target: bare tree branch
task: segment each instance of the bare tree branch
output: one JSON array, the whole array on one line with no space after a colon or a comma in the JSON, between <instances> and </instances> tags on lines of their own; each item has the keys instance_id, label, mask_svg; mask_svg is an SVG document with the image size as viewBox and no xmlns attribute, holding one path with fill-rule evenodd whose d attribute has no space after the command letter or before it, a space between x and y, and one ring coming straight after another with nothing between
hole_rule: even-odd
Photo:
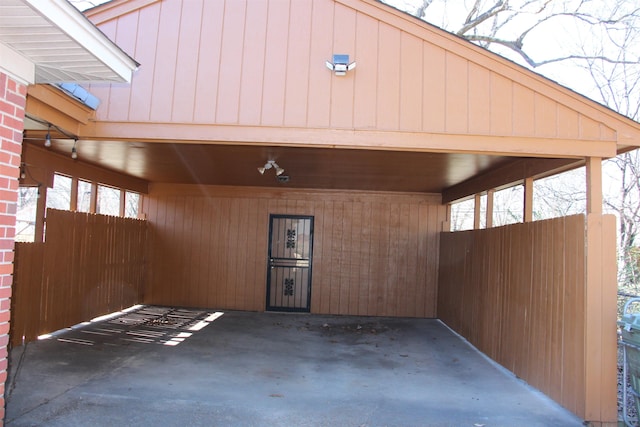
<instances>
[{"instance_id":1,"label":"bare tree branch","mask_svg":"<svg viewBox=\"0 0 640 427\"><path fill-rule=\"evenodd\" d=\"M421 5L416 9L415 16L421 19L423 19L425 15L426 11L427 8L432 4L434 0L423 0Z\"/></svg>"},{"instance_id":2,"label":"bare tree branch","mask_svg":"<svg viewBox=\"0 0 640 427\"><path fill-rule=\"evenodd\" d=\"M521 41L517 40L513 41L500 39L479 35L470 35L465 37L467 39L471 41L477 41L489 44L495 43L507 47L519 55L533 68L552 63L570 60L591 60L595 59L614 64L621 64L636 65L640 64L640 61L635 61L617 60L601 55L597 56L587 55L568 55L540 61L537 61L531 58L523 49Z\"/></svg>"},{"instance_id":3,"label":"bare tree branch","mask_svg":"<svg viewBox=\"0 0 640 427\"><path fill-rule=\"evenodd\" d=\"M456 32L457 35L462 36L472 29L476 27L487 20L495 16L502 11L505 10L508 3L503 0L498 0L490 9L474 18L472 17L478 13L478 7L481 0L476 0L473 7L468 16L463 27Z\"/></svg>"}]
</instances>

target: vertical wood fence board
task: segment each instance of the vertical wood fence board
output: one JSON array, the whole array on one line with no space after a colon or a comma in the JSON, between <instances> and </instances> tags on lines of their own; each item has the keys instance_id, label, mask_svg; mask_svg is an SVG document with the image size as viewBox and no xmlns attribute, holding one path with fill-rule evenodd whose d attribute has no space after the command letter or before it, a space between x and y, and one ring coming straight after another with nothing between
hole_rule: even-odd
<instances>
[{"instance_id":1,"label":"vertical wood fence board","mask_svg":"<svg viewBox=\"0 0 640 427\"><path fill-rule=\"evenodd\" d=\"M390 275L389 271L390 249L390 235L391 213L390 205L384 204L381 209L382 213L381 222L380 239L379 243L380 249L379 257L378 261L382 268L383 269L380 276L381 280L380 281L381 287L379 290L377 305L375 315L385 316L388 315L387 301L389 292L390 281L393 279Z\"/></svg>"},{"instance_id":2,"label":"vertical wood fence board","mask_svg":"<svg viewBox=\"0 0 640 427\"><path fill-rule=\"evenodd\" d=\"M586 393L585 400L586 420L601 420L613 423L617 420L616 407L616 383L607 379L616 378L611 373L615 371L617 358L614 351L616 343L615 325L615 289L616 278L612 256L615 252L615 220L608 216L597 214L587 214L586 252L587 256L585 305L587 310L584 320L586 327L584 333L586 351L585 370L585 381Z\"/></svg>"},{"instance_id":3,"label":"vertical wood fence board","mask_svg":"<svg viewBox=\"0 0 640 427\"><path fill-rule=\"evenodd\" d=\"M350 219L349 234L350 257L348 270L349 296L349 302L348 313L359 313L359 294L360 272L359 266L363 262L362 255L362 249L363 239L360 238L361 231L359 226L362 220L362 203L354 202L352 208Z\"/></svg>"},{"instance_id":4,"label":"vertical wood fence board","mask_svg":"<svg viewBox=\"0 0 640 427\"><path fill-rule=\"evenodd\" d=\"M361 253L362 257L358 266L359 270L359 276L358 287L359 291L358 300L358 315L364 315L368 314L369 300L371 293L370 288L370 284L373 279L370 273L371 264L372 224L371 220L372 212L372 207L370 202L363 202L360 221L362 226L359 230L360 234L359 237L361 244Z\"/></svg>"},{"instance_id":5,"label":"vertical wood fence board","mask_svg":"<svg viewBox=\"0 0 640 427\"><path fill-rule=\"evenodd\" d=\"M556 221L552 223L552 229L551 234L547 236L552 248L549 254L551 258L551 274L550 278L552 291L549 296L552 308L552 315L548 323L551 331L550 344L550 356L547 360L551 361L548 365L546 386L549 390L548 394L556 401L561 401L563 393L562 388L562 382L558 383L553 379L560 378L564 375L562 362L563 350L562 340L564 327L562 322L564 310L563 296L564 294L564 259L559 254L564 238L565 222Z\"/></svg>"},{"instance_id":6,"label":"vertical wood fence board","mask_svg":"<svg viewBox=\"0 0 640 427\"><path fill-rule=\"evenodd\" d=\"M237 275L240 273L237 266L239 257L230 255L239 253L240 249L238 242L240 208L238 199L229 199L229 218L226 241L226 246L230 256L225 257L225 264L229 278L235 276L233 281L229 280L226 287L225 300L228 301L229 308L237 309L236 298L236 292L238 284ZM188 246L188 240L182 243ZM184 298L189 298L185 294Z\"/></svg>"},{"instance_id":7,"label":"vertical wood fence board","mask_svg":"<svg viewBox=\"0 0 640 427\"><path fill-rule=\"evenodd\" d=\"M399 291L401 268L399 265L399 252L401 249L401 244L400 209L400 205L394 204L389 211L389 230L388 234L389 238L388 251L388 266L387 287L385 303L385 312L387 316L396 316L396 314L398 304L397 300Z\"/></svg>"},{"instance_id":8,"label":"vertical wood fence board","mask_svg":"<svg viewBox=\"0 0 640 427\"><path fill-rule=\"evenodd\" d=\"M235 298L235 306L241 309L249 299L248 284L246 271L247 269L247 256L243 257L238 257L236 268L238 272L238 286L236 287ZM236 240L239 248L248 248L249 244L253 244L255 242L249 242L248 233L245 231L249 230L249 221L250 203L246 198L239 201L239 222ZM198 268L198 267L194 265L194 270Z\"/></svg>"},{"instance_id":9,"label":"vertical wood fence board","mask_svg":"<svg viewBox=\"0 0 640 427\"><path fill-rule=\"evenodd\" d=\"M342 219L343 211L343 202L333 202L332 217L332 222L333 226L329 235L329 240L330 246L328 254L330 260L329 280L330 298L329 309L331 313L340 313L340 291L339 274L342 268L342 247L343 223Z\"/></svg>"},{"instance_id":10,"label":"vertical wood fence board","mask_svg":"<svg viewBox=\"0 0 640 427\"><path fill-rule=\"evenodd\" d=\"M332 240L330 235L333 225L333 201L323 201L323 210L324 214L322 218L323 227L317 228L319 236L313 236L322 239L321 247L322 251L321 253L322 263L319 265L314 261L312 276L312 282L315 292L312 289L312 294L316 295L320 294L320 313L331 313L331 271L334 267L331 263L331 253L332 255L331 244Z\"/></svg>"},{"instance_id":11,"label":"vertical wood fence board","mask_svg":"<svg viewBox=\"0 0 640 427\"><path fill-rule=\"evenodd\" d=\"M439 240L442 223L447 220L446 210L433 205L421 204L419 211L420 215L419 240L419 246L421 255L419 259L420 272L419 279L417 283L419 287L418 295L422 295L418 312L422 316L429 317L432 312L434 318L437 314L438 276L438 272Z\"/></svg>"},{"instance_id":12,"label":"vertical wood fence board","mask_svg":"<svg viewBox=\"0 0 640 427\"><path fill-rule=\"evenodd\" d=\"M607 327L617 321L617 313L616 309L617 293L616 234L616 218L612 215L603 215L602 243L603 241L602 261L603 268L602 277L602 311L602 374L600 387L601 393L601 420L617 420L617 384L615 380L616 376L612 374L617 368L617 334L613 327Z\"/></svg>"},{"instance_id":13,"label":"vertical wood fence board","mask_svg":"<svg viewBox=\"0 0 640 427\"><path fill-rule=\"evenodd\" d=\"M380 297L380 293L382 278L381 264L379 259L381 249L377 238L376 240L371 242L371 253L369 274L372 279L369 283L369 290L368 313L376 313L378 309L378 300ZM372 203L371 230L372 236L379 236L380 234L382 218L381 204L376 202Z\"/></svg>"},{"instance_id":14,"label":"vertical wood fence board","mask_svg":"<svg viewBox=\"0 0 640 427\"><path fill-rule=\"evenodd\" d=\"M346 314L348 310L348 304L349 294L344 292L344 287L343 278L345 270L348 269L348 260L345 252L347 248L345 240L351 237L345 235L345 203L342 201L334 201L333 220L334 227L331 235L332 249L331 253L332 261L331 265L332 269L331 280L331 304L332 312L339 314Z\"/></svg>"},{"instance_id":15,"label":"vertical wood fence board","mask_svg":"<svg viewBox=\"0 0 640 427\"><path fill-rule=\"evenodd\" d=\"M407 282L405 288L405 304L408 317L419 317L416 305L416 301L417 285L420 280L418 275L419 251L419 205L407 205L408 210L406 219L408 226L408 239L407 246L415 249L406 254Z\"/></svg>"},{"instance_id":16,"label":"vertical wood fence board","mask_svg":"<svg viewBox=\"0 0 640 427\"><path fill-rule=\"evenodd\" d=\"M396 290L397 304L396 309L399 313L403 311L412 317L416 317L412 305L413 296L411 289L416 280L415 275L412 274L409 259L413 254L408 250L412 249L414 253L417 246L411 243L412 241L411 236L415 234L410 219L410 207L407 203L400 204L400 218L399 222L402 232L398 253L399 276L397 281Z\"/></svg>"},{"instance_id":17,"label":"vertical wood fence board","mask_svg":"<svg viewBox=\"0 0 640 427\"><path fill-rule=\"evenodd\" d=\"M44 248L44 243L17 243L15 247L15 257L14 280L11 304L12 319L10 325L11 342L13 346L20 345L23 341L27 342L35 340L38 335L38 326L39 314L42 310L42 277L43 273L42 256Z\"/></svg>"},{"instance_id":18,"label":"vertical wood fence board","mask_svg":"<svg viewBox=\"0 0 640 427\"><path fill-rule=\"evenodd\" d=\"M564 254L565 258L565 295L563 299L565 306L563 322L565 327L563 340L564 344L564 360L565 374L563 378L566 379L562 400L563 404L577 414L584 414L585 388L584 380L585 370L584 350L585 346L584 333L582 327L586 316L585 307L585 228L584 223L578 223L567 220L565 232L567 248Z\"/></svg>"},{"instance_id":19,"label":"vertical wood fence board","mask_svg":"<svg viewBox=\"0 0 640 427\"><path fill-rule=\"evenodd\" d=\"M258 215L258 209L254 208L252 209L249 201L246 206L246 226L247 233L245 234L246 238L244 244L247 249L247 253L249 258L255 257L258 238L256 232L258 229L257 225L259 216ZM255 267L250 262L245 259L244 262L245 275L244 282L243 297L249 307L255 307L255 291L257 280ZM205 284L201 282L198 287L204 287ZM198 264L193 267L198 270Z\"/></svg>"}]
</instances>

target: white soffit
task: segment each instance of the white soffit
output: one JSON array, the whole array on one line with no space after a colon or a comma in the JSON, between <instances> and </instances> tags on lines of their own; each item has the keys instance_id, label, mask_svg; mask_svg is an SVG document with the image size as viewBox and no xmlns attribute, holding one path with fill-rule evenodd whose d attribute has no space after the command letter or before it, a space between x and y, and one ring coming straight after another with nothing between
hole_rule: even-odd
<instances>
[{"instance_id":1,"label":"white soffit","mask_svg":"<svg viewBox=\"0 0 640 427\"><path fill-rule=\"evenodd\" d=\"M91 82L130 82L138 64L111 41L80 12L66 0L0 0L0 67L11 73L11 55L7 54L9 48L35 65L35 73L32 83Z\"/></svg>"}]
</instances>

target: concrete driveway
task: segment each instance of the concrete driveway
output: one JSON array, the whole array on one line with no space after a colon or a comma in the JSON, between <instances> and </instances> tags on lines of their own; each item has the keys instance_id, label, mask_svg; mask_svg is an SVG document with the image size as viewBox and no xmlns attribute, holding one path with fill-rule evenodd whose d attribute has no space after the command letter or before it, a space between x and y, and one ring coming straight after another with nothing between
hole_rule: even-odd
<instances>
[{"instance_id":1,"label":"concrete driveway","mask_svg":"<svg viewBox=\"0 0 640 427\"><path fill-rule=\"evenodd\" d=\"M116 318L91 323L13 350L10 357L10 374L7 384L6 426L280 426L462 426L477 427L518 426L582 426L582 421L494 364L436 320L327 316L273 313L221 312L159 307L143 307Z\"/></svg>"}]
</instances>

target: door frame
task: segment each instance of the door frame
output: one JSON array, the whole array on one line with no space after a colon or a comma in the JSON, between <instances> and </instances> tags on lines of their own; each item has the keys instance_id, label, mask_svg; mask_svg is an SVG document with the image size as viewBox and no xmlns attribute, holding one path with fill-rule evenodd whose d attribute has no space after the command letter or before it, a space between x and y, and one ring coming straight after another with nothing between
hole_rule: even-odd
<instances>
[{"instance_id":1,"label":"door frame","mask_svg":"<svg viewBox=\"0 0 640 427\"><path fill-rule=\"evenodd\" d=\"M310 313L311 309L312 275L313 257L314 229L314 222L315 220L313 215L277 214L269 214L269 228L266 266L267 272L266 285L266 311L295 312ZM308 269L307 292L307 296L306 307L299 308L297 307L272 307L270 304L271 280L271 258L273 231L273 219L305 219L310 220L310 227L309 238L310 242L309 249L309 267L302 267Z\"/></svg>"}]
</instances>

